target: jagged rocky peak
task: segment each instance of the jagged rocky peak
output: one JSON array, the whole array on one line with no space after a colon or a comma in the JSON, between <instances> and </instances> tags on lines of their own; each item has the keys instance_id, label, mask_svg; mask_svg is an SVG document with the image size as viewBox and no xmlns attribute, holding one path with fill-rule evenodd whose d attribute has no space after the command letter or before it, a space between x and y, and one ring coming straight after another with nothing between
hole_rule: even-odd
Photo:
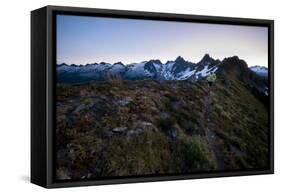
<instances>
[{"instance_id":1,"label":"jagged rocky peak","mask_svg":"<svg viewBox=\"0 0 281 194\"><path fill-rule=\"evenodd\" d=\"M88 67L94 65L98 65L98 63L89 63L84 66Z\"/></svg>"},{"instance_id":2,"label":"jagged rocky peak","mask_svg":"<svg viewBox=\"0 0 281 194\"><path fill-rule=\"evenodd\" d=\"M212 57L209 57L211 56L207 53L208 54L205 54L198 64L205 64L203 65L208 64L209 64L215 61Z\"/></svg>"},{"instance_id":3,"label":"jagged rocky peak","mask_svg":"<svg viewBox=\"0 0 281 194\"><path fill-rule=\"evenodd\" d=\"M186 62L183 57L179 56L178 56L175 61L177 63L181 63L184 62L182 63Z\"/></svg>"},{"instance_id":4,"label":"jagged rocky peak","mask_svg":"<svg viewBox=\"0 0 281 194\"><path fill-rule=\"evenodd\" d=\"M210 55L207 53L203 56L203 59L211 59Z\"/></svg>"},{"instance_id":5,"label":"jagged rocky peak","mask_svg":"<svg viewBox=\"0 0 281 194\"><path fill-rule=\"evenodd\" d=\"M230 57L225 57L222 61L222 63L232 61L239 61L239 58L237 56L234 56Z\"/></svg>"},{"instance_id":6,"label":"jagged rocky peak","mask_svg":"<svg viewBox=\"0 0 281 194\"><path fill-rule=\"evenodd\" d=\"M227 60L227 61L231 63L235 64L241 67L242 68L247 68L248 70L248 64L242 59L241 59L237 56L233 56L225 59Z\"/></svg>"},{"instance_id":7,"label":"jagged rocky peak","mask_svg":"<svg viewBox=\"0 0 281 194\"><path fill-rule=\"evenodd\" d=\"M158 59L153 59L148 62L151 62L157 64L162 64L162 62Z\"/></svg>"},{"instance_id":8,"label":"jagged rocky peak","mask_svg":"<svg viewBox=\"0 0 281 194\"><path fill-rule=\"evenodd\" d=\"M62 64L57 64L58 67L67 66L67 64L65 63L60 63Z\"/></svg>"},{"instance_id":9,"label":"jagged rocky peak","mask_svg":"<svg viewBox=\"0 0 281 194\"><path fill-rule=\"evenodd\" d=\"M146 64L145 62L144 69L149 71L150 72L154 74L154 73L158 73L155 71L157 71L155 65L153 64L157 63L153 60L148 61ZM158 62L157 64L159 64Z\"/></svg>"},{"instance_id":10,"label":"jagged rocky peak","mask_svg":"<svg viewBox=\"0 0 281 194\"><path fill-rule=\"evenodd\" d=\"M119 61L119 62L114 63L113 65L119 65L124 66L124 64L123 63Z\"/></svg>"},{"instance_id":11,"label":"jagged rocky peak","mask_svg":"<svg viewBox=\"0 0 281 194\"><path fill-rule=\"evenodd\" d=\"M220 65L220 69L222 69L226 72L239 75L239 76L245 73L248 74L249 74L249 70L250 71L246 62L238 57L239 56L234 56L230 57L224 58Z\"/></svg>"}]
</instances>

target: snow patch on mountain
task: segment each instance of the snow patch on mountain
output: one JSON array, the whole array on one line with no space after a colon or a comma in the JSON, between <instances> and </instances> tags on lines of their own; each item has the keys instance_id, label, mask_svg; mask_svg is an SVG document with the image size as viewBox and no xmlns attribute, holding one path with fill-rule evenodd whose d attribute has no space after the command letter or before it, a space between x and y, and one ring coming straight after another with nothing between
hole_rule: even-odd
<instances>
[{"instance_id":1,"label":"snow patch on mountain","mask_svg":"<svg viewBox=\"0 0 281 194\"><path fill-rule=\"evenodd\" d=\"M196 71L196 69L191 70L189 67L188 69L187 69L183 72L179 74L178 80L185 80L189 78L193 75L194 75L194 74Z\"/></svg>"},{"instance_id":2,"label":"snow patch on mountain","mask_svg":"<svg viewBox=\"0 0 281 194\"><path fill-rule=\"evenodd\" d=\"M114 73L120 74L125 72L126 70L126 66L124 64L120 63L116 63L114 64L109 68L109 72Z\"/></svg>"},{"instance_id":3,"label":"snow patch on mountain","mask_svg":"<svg viewBox=\"0 0 281 194\"><path fill-rule=\"evenodd\" d=\"M175 63L174 61L170 61L168 62L162 66L162 70L158 73L166 80L173 80L174 78L173 74L172 73L172 69Z\"/></svg>"},{"instance_id":4,"label":"snow patch on mountain","mask_svg":"<svg viewBox=\"0 0 281 194\"><path fill-rule=\"evenodd\" d=\"M204 68L200 71L198 71L194 74L197 76L205 77L209 74L207 73L208 71L208 65L204 66Z\"/></svg>"},{"instance_id":5,"label":"snow patch on mountain","mask_svg":"<svg viewBox=\"0 0 281 194\"><path fill-rule=\"evenodd\" d=\"M145 69L144 67L147 62L148 61L144 61L140 63L136 63L130 64L128 65L127 68L128 69L125 74L126 76L127 77L133 79L138 79L143 77L145 77L143 78L152 76L150 72Z\"/></svg>"}]
</instances>

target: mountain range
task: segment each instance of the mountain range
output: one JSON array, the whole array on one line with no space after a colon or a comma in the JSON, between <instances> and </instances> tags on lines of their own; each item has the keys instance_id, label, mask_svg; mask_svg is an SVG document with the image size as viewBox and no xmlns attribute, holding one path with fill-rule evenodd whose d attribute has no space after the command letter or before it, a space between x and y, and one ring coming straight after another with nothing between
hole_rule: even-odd
<instances>
[{"instance_id":1,"label":"mountain range","mask_svg":"<svg viewBox=\"0 0 281 194\"><path fill-rule=\"evenodd\" d=\"M197 63L190 62L184 59L180 56L173 61L168 61L165 63L163 63L159 60L152 60L136 63L125 65L121 62L119 62L112 64L103 62L99 63L95 63L83 65L76 65L74 64L68 65L64 63L57 65L57 81L65 83L72 83L88 81L93 80L105 80L110 75L115 75L119 76L124 79L133 80L153 79L162 80L196 80L201 79L207 76L212 72L218 72L222 67L222 63L231 58L227 58L222 61L213 59L209 54L205 54L205 56ZM259 66L255 66L248 69L263 77L267 77L267 68Z\"/></svg>"}]
</instances>

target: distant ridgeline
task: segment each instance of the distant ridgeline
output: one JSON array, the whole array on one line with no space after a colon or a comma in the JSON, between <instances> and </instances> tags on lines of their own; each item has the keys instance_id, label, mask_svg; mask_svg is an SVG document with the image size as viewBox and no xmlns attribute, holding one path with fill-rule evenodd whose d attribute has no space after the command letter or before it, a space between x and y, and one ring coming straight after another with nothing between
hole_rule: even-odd
<instances>
[{"instance_id":1,"label":"distant ridgeline","mask_svg":"<svg viewBox=\"0 0 281 194\"><path fill-rule=\"evenodd\" d=\"M236 56L223 59L222 61L214 59L207 54L197 63L193 63L186 60L179 56L173 61L168 61L164 64L159 60L153 60L125 65L123 63L119 62L112 64L102 62L100 63L95 63L84 65L68 65L64 63L57 65L57 83L66 83L70 84L77 83L81 83L91 81L104 81L111 79L138 80L152 79L157 80L187 80L194 81L204 79L212 72L216 73L220 79L229 79L227 78L235 75L242 80L250 83L256 87L262 92L268 95L268 68L259 66L248 67L247 63Z\"/></svg>"}]
</instances>

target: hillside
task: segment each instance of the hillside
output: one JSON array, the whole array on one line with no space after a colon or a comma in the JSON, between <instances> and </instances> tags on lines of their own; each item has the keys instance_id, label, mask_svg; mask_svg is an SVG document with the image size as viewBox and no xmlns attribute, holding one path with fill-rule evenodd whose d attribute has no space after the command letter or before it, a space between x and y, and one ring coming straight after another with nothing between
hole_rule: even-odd
<instances>
[{"instance_id":1,"label":"hillside","mask_svg":"<svg viewBox=\"0 0 281 194\"><path fill-rule=\"evenodd\" d=\"M217 71L218 79L210 90L204 78L198 81L184 80L157 80L153 79L137 80L124 80L115 77L108 80L74 85L62 84L57 84L57 118L56 139L57 157L56 162L58 179L69 179L92 178L112 176L130 176L155 174L203 172L217 170L256 169L266 168L268 164L268 98L263 90L267 81L248 70L246 63L236 58L229 58L221 62L221 69Z\"/></svg>"}]
</instances>

